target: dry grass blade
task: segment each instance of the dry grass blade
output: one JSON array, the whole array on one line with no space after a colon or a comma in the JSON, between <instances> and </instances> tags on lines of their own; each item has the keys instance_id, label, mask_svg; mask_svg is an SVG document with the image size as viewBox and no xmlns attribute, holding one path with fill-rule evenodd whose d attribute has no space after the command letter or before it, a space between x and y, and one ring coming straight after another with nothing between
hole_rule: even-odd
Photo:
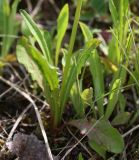
<instances>
[{"instance_id":1,"label":"dry grass blade","mask_svg":"<svg viewBox=\"0 0 139 160\"><path fill-rule=\"evenodd\" d=\"M132 128L121 136L124 138L128 136L128 135L133 133L135 130L139 129L139 124L137 125L136 126Z\"/></svg>"},{"instance_id":2,"label":"dry grass blade","mask_svg":"<svg viewBox=\"0 0 139 160\"><path fill-rule=\"evenodd\" d=\"M79 142L79 143L90 156L92 159L93 157L93 156L90 151L86 148L86 146L82 144L78 138L73 134L71 130L67 127L67 129L74 139L78 142Z\"/></svg>"},{"instance_id":3,"label":"dry grass blade","mask_svg":"<svg viewBox=\"0 0 139 160\"><path fill-rule=\"evenodd\" d=\"M32 12L31 15L33 17L35 17L38 13L44 0L39 0L37 4L36 5L36 6Z\"/></svg>"},{"instance_id":4,"label":"dry grass blade","mask_svg":"<svg viewBox=\"0 0 139 160\"><path fill-rule=\"evenodd\" d=\"M5 83L11 87L13 87L13 89L14 89L23 96L31 103L35 110L38 121L40 126L43 137L45 142L46 150L47 153L46 153L49 159L47 160L53 160L53 158L49 145L46 133L44 128L43 123L41 119L41 117L39 113L38 109L35 103L31 97L27 94L21 90L16 86L9 81L8 81L5 79L1 77L0 76L0 80L1 80Z\"/></svg>"},{"instance_id":5,"label":"dry grass blade","mask_svg":"<svg viewBox=\"0 0 139 160\"><path fill-rule=\"evenodd\" d=\"M32 104L30 103L23 111L19 116L13 126L8 136L7 141L10 141L17 127L21 121L25 113L31 108Z\"/></svg>"}]
</instances>

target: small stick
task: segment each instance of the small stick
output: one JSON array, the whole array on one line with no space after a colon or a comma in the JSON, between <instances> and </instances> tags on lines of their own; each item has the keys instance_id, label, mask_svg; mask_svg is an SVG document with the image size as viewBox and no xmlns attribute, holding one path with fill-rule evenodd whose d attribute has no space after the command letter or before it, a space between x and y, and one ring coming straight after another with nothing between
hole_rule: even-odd
<instances>
[{"instance_id":1,"label":"small stick","mask_svg":"<svg viewBox=\"0 0 139 160\"><path fill-rule=\"evenodd\" d=\"M90 151L86 148L86 146L81 143L83 142L80 142L78 138L73 134L71 130L67 127L67 129L74 139L78 142L79 142L79 143L89 155L93 158L93 156Z\"/></svg>"},{"instance_id":2,"label":"small stick","mask_svg":"<svg viewBox=\"0 0 139 160\"><path fill-rule=\"evenodd\" d=\"M32 104L30 103L23 111L19 116L13 126L8 136L7 141L7 142L10 141L17 127L21 121L25 113L31 108Z\"/></svg>"},{"instance_id":3,"label":"small stick","mask_svg":"<svg viewBox=\"0 0 139 160\"><path fill-rule=\"evenodd\" d=\"M139 124L137 125L122 135L123 139L124 138L136 130L139 129Z\"/></svg>"},{"instance_id":4,"label":"small stick","mask_svg":"<svg viewBox=\"0 0 139 160\"><path fill-rule=\"evenodd\" d=\"M36 5L36 6L32 12L31 15L33 17L35 17L38 12L39 11L44 0L39 0L37 4Z\"/></svg>"},{"instance_id":5,"label":"small stick","mask_svg":"<svg viewBox=\"0 0 139 160\"><path fill-rule=\"evenodd\" d=\"M26 0L27 7L29 12L31 12L33 7L32 6L32 5L30 0Z\"/></svg>"}]
</instances>

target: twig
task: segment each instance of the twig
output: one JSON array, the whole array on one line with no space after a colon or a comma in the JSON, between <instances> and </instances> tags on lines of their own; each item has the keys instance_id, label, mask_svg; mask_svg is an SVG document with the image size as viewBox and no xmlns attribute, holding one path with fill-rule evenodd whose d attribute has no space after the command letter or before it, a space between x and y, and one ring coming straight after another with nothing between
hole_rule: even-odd
<instances>
[{"instance_id":1,"label":"twig","mask_svg":"<svg viewBox=\"0 0 139 160\"><path fill-rule=\"evenodd\" d=\"M26 0L27 7L29 12L33 11L32 10L32 5L30 0Z\"/></svg>"},{"instance_id":2,"label":"twig","mask_svg":"<svg viewBox=\"0 0 139 160\"><path fill-rule=\"evenodd\" d=\"M46 150L46 154L48 158L48 160L53 160L53 158L49 145L47 137L43 124L42 120L37 107L33 100L32 99L29 95L22 91L16 86L10 82L5 79L1 77L0 78L1 80L8 85L12 87L14 88L12 89L14 89L28 100L32 105L33 106L36 113L37 118L40 126L43 137L45 142Z\"/></svg>"},{"instance_id":3,"label":"twig","mask_svg":"<svg viewBox=\"0 0 139 160\"><path fill-rule=\"evenodd\" d=\"M1 94L0 93L0 98L2 98L2 97L13 89L11 86L10 88L9 88ZM18 82L17 81L17 83L18 83Z\"/></svg>"},{"instance_id":4,"label":"twig","mask_svg":"<svg viewBox=\"0 0 139 160\"><path fill-rule=\"evenodd\" d=\"M60 156L61 153L64 152L65 149L73 147L73 145L72 146L70 144L74 138L72 137L69 139L67 143L66 146L63 147L62 150L58 154L57 156ZM77 131L74 133L75 136L77 134L78 131ZM65 122L63 118L63 121L65 125ZM70 146L71 146L71 147Z\"/></svg>"},{"instance_id":5,"label":"twig","mask_svg":"<svg viewBox=\"0 0 139 160\"><path fill-rule=\"evenodd\" d=\"M139 124L137 125L122 135L123 139L124 138L136 130L139 129Z\"/></svg>"},{"instance_id":6,"label":"twig","mask_svg":"<svg viewBox=\"0 0 139 160\"><path fill-rule=\"evenodd\" d=\"M59 10L60 11L58 7L55 3L54 0L49 0L49 1L55 10L57 14L58 12L59 14Z\"/></svg>"},{"instance_id":7,"label":"twig","mask_svg":"<svg viewBox=\"0 0 139 160\"><path fill-rule=\"evenodd\" d=\"M61 153L65 151L64 150L68 148L72 148L74 146L72 145L73 146L69 145L71 142L73 138L73 137L67 142L69 143L65 144L67 145L61 148L62 150L58 153L57 157L60 156Z\"/></svg>"},{"instance_id":8,"label":"twig","mask_svg":"<svg viewBox=\"0 0 139 160\"><path fill-rule=\"evenodd\" d=\"M91 157L92 159L93 157L93 156L90 152L86 147L86 146L83 145L82 142L79 141L79 140L72 132L68 127L66 127L69 132L76 141L80 143L79 144L85 149L83 150L87 150L86 151Z\"/></svg>"},{"instance_id":9,"label":"twig","mask_svg":"<svg viewBox=\"0 0 139 160\"><path fill-rule=\"evenodd\" d=\"M32 104L30 103L23 111L19 116L13 126L8 136L7 141L7 142L10 141L17 127L21 121L25 113L31 108Z\"/></svg>"},{"instance_id":10,"label":"twig","mask_svg":"<svg viewBox=\"0 0 139 160\"><path fill-rule=\"evenodd\" d=\"M36 5L36 6L32 12L31 15L33 17L37 16L36 15L39 11L44 0L39 0L37 4Z\"/></svg>"}]
</instances>

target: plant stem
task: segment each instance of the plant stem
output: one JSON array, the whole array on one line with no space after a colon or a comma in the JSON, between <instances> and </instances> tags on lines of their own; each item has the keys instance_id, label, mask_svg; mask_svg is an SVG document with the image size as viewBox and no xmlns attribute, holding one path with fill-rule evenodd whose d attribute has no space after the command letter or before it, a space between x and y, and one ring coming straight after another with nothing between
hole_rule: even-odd
<instances>
[{"instance_id":1,"label":"plant stem","mask_svg":"<svg viewBox=\"0 0 139 160\"><path fill-rule=\"evenodd\" d=\"M63 101L63 95L66 93L64 93L65 91L66 83L68 79L67 79L70 67L71 58L73 51L75 40L78 26L80 15L82 5L82 1L84 0L78 0L77 5L75 16L73 26L70 40L69 44L68 55L66 60L66 64L64 69L63 76L62 86L60 94L60 110L59 121L61 120L62 114L64 109L65 101Z\"/></svg>"},{"instance_id":2,"label":"plant stem","mask_svg":"<svg viewBox=\"0 0 139 160\"><path fill-rule=\"evenodd\" d=\"M74 20L72 31L70 40L68 54L71 55L72 54L75 41L77 30L78 25L79 21L80 15L82 4L82 0L78 0L77 7Z\"/></svg>"}]
</instances>

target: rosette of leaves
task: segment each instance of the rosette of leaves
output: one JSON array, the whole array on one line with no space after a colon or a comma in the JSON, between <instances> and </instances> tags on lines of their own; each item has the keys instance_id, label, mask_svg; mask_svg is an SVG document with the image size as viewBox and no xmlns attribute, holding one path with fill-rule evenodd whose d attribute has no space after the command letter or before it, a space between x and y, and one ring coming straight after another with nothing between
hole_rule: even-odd
<instances>
[{"instance_id":1,"label":"rosette of leaves","mask_svg":"<svg viewBox=\"0 0 139 160\"><path fill-rule=\"evenodd\" d=\"M23 36L20 40L17 46L17 57L20 63L24 64L28 71L32 75L33 80L37 81L39 85L42 89L44 93L45 97L51 108L52 118L52 123L54 128L59 125L61 121L63 112L64 112L65 105L67 101L70 96L70 91L73 85L76 80L76 78L80 73L81 69L85 64L88 59L91 55L93 50L99 45L99 41L96 39L92 39L86 43L86 45L81 49L77 51L73 55L73 50L76 34L80 13L82 2L83 1L79 0L77 7L71 36L69 44L69 49L65 52L67 52L65 59L65 63L62 67L62 82L59 76L58 67L58 63L62 63L59 60L59 55L61 52L62 41L66 32L68 25L69 13L69 9L67 3L62 9L57 20L57 25L56 46L55 51L51 50L53 45L51 36L49 32L39 28L37 24L33 20L27 12L21 9L21 14L27 26L30 33L27 37ZM37 42L39 46L40 50L35 46L35 42ZM53 52L55 52L55 57L53 60Z\"/></svg>"}]
</instances>

